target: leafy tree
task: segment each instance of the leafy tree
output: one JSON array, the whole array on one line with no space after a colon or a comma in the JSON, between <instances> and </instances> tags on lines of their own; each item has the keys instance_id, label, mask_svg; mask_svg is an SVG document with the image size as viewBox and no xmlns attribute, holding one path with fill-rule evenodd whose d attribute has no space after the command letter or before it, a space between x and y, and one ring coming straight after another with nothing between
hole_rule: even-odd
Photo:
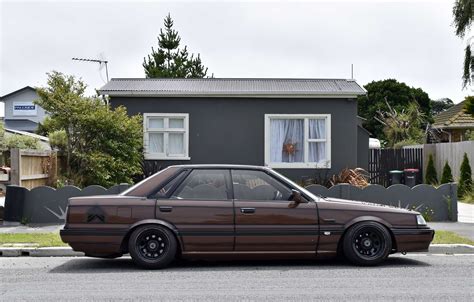
<instances>
[{"instance_id":1,"label":"leafy tree","mask_svg":"<svg viewBox=\"0 0 474 302\"><path fill-rule=\"evenodd\" d=\"M49 143L52 149L56 149L57 150L62 151L66 150L67 146L67 135L65 130L56 130L49 133L48 132Z\"/></svg>"},{"instance_id":2,"label":"leafy tree","mask_svg":"<svg viewBox=\"0 0 474 302\"><path fill-rule=\"evenodd\" d=\"M58 123L57 120L52 119L50 116L46 116L44 120L38 124L37 130L35 131L37 135L48 136L52 132L57 131L61 129L61 127Z\"/></svg>"},{"instance_id":3,"label":"leafy tree","mask_svg":"<svg viewBox=\"0 0 474 302\"><path fill-rule=\"evenodd\" d=\"M452 100L448 98L441 98L443 99L433 100L431 102L431 112L433 116L434 116L452 107L454 104Z\"/></svg>"},{"instance_id":4,"label":"leafy tree","mask_svg":"<svg viewBox=\"0 0 474 302\"><path fill-rule=\"evenodd\" d=\"M387 146L398 148L406 145L423 143L424 138L424 132L422 131L420 126L423 121L423 115L419 110L417 103L411 103L404 109L399 112L394 109L387 103L388 111L377 111L377 114L374 119L378 121L383 125L383 132L387 142Z\"/></svg>"},{"instance_id":5,"label":"leafy tree","mask_svg":"<svg viewBox=\"0 0 474 302\"><path fill-rule=\"evenodd\" d=\"M85 97L84 93L86 86L82 81L58 72L53 72L48 75L48 87L36 89L40 98L35 102L49 112L51 119L50 125L54 125L53 130L48 134L55 136L64 136L55 131L64 131L66 137L67 177L71 178L76 184L84 186L92 184L107 186L123 182L131 182L131 177L141 172L142 148L142 127L140 115L128 117L125 108L121 107L112 109L97 97ZM59 141L65 139L57 137Z\"/></svg>"},{"instance_id":6,"label":"leafy tree","mask_svg":"<svg viewBox=\"0 0 474 302\"><path fill-rule=\"evenodd\" d=\"M448 161L447 160L443 168L441 180L441 184L450 183L454 181L452 174L451 168L448 163Z\"/></svg>"},{"instance_id":7,"label":"leafy tree","mask_svg":"<svg viewBox=\"0 0 474 302\"><path fill-rule=\"evenodd\" d=\"M465 99L465 103L464 108L465 112L469 114L474 117L474 96L467 96Z\"/></svg>"},{"instance_id":8,"label":"leafy tree","mask_svg":"<svg viewBox=\"0 0 474 302\"><path fill-rule=\"evenodd\" d=\"M152 46L152 53L144 58L143 66L147 78L204 78L207 73L207 68L203 66L199 53L195 58L193 54L189 55L186 45L183 49L179 49L181 39L177 31L173 29L173 21L169 13L164 21L165 30L161 29L158 38L158 47L156 51Z\"/></svg>"},{"instance_id":9,"label":"leafy tree","mask_svg":"<svg viewBox=\"0 0 474 302\"><path fill-rule=\"evenodd\" d=\"M420 128L423 132L427 122L432 122L431 107L431 101L427 93L420 88L416 89L405 84L399 82L394 79L386 79L388 80L374 81L364 86L367 91L367 95L358 97L358 115L366 119L363 126L377 138L383 140L387 140L383 131L384 125L374 119L378 111L385 112L389 110L390 105L394 111L401 112L408 107L408 104L413 103L417 104L423 116L423 120L420 124Z\"/></svg>"},{"instance_id":10,"label":"leafy tree","mask_svg":"<svg viewBox=\"0 0 474 302\"><path fill-rule=\"evenodd\" d=\"M462 39L465 37L466 33L468 33L471 27L474 16L474 4L472 0L456 0L454 4L453 11L453 16L454 20L453 23L455 30L456 35ZM474 64L474 62L472 59L470 46L468 45L465 49L465 54L463 75L462 79L464 88L471 83L471 68Z\"/></svg>"},{"instance_id":11,"label":"leafy tree","mask_svg":"<svg viewBox=\"0 0 474 302\"><path fill-rule=\"evenodd\" d=\"M2 121L0 121L0 152L2 153L8 149L6 145L5 138L5 133L4 122Z\"/></svg>"},{"instance_id":12,"label":"leafy tree","mask_svg":"<svg viewBox=\"0 0 474 302\"><path fill-rule=\"evenodd\" d=\"M466 153L464 153L463 160L460 167L460 175L458 191L458 197L462 197L463 195L467 194L472 191L472 171L470 165L469 160Z\"/></svg>"},{"instance_id":13,"label":"leafy tree","mask_svg":"<svg viewBox=\"0 0 474 302\"><path fill-rule=\"evenodd\" d=\"M438 182L436 169L434 165L433 157L430 153L426 172L425 183L433 185L436 185Z\"/></svg>"}]
</instances>

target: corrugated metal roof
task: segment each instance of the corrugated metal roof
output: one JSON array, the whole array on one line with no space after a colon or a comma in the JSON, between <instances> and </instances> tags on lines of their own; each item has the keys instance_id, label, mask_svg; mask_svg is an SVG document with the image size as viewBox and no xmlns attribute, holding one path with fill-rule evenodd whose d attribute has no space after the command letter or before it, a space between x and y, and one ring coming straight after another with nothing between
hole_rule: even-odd
<instances>
[{"instance_id":1,"label":"corrugated metal roof","mask_svg":"<svg viewBox=\"0 0 474 302\"><path fill-rule=\"evenodd\" d=\"M119 96L133 95L144 96L256 96L272 96L276 97L281 96L301 96L305 97L316 96L354 96L366 94L365 90L353 80L339 79L283 79L261 78L250 79L224 78L188 79L171 79L167 78L153 79L125 79L117 78L112 80L98 90L102 95Z\"/></svg>"},{"instance_id":2,"label":"corrugated metal roof","mask_svg":"<svg viewBox=\"0 0 474 302\"><path fill-rule=\"evenodd\" d=\"M465 100L440 113L434 117L433 128L474 128L474 119L471 115L464 112Z\"/></svg>"}]
</instances>

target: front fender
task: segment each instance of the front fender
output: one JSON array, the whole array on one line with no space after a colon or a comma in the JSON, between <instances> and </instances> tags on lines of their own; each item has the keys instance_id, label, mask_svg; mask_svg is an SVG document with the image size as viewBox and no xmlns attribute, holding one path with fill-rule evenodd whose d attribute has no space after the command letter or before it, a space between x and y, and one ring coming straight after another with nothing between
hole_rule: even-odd
<instances>
[{"instance_id":1,"label":"front fender","mask_svg":"<svg viewBox=\"0 0 474 302\"><path fill-rule=\"evenodd\" d=\"M367 216L360 216L353 219L349 221L344 225L344 229L346 230L352 226L353 225L360 222L367 221L374 221L379 223L383 225L390 230L392 227L392 225L388 222L385 220L375 216L365 215Z\"/></svg>"}]
</instances>

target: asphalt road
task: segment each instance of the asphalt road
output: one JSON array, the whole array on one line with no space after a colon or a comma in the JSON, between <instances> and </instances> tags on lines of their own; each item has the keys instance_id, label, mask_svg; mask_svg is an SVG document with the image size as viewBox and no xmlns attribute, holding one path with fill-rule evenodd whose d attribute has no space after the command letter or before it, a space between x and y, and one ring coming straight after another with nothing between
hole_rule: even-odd
<instances>
[{"instance_id":1,"label":"asphalt road","mask_svg":"<svg viewBox=\"0 0 474 302\"><path fill-rule=\"evenodd\" d=\"M36 258L30 257L0 258L0 301L27 300L31 301L54 300L148 300L165 301L169 300L206 301L260 300L271 301L334 300L361 301L474 301L474 255L411 255L403 256L398 254L390 257L384 265L372 268L355 267L345 263L336 261L325 262L303 261L259 262L193 262L181 261L169 269L157 271L147 271L136 268L129 258L106 260L86 258Z\"/></svg>"}]
</instances>

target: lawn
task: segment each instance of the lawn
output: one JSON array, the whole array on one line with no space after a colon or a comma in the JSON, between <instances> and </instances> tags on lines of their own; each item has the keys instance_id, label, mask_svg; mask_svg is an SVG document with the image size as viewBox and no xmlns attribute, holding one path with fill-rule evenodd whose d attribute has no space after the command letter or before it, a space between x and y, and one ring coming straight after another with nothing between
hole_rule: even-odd
<instances>
[{"instance_id":1,"label":"lawn","mask_svg":"<svg viewBox=\"0 0 474 302\"><path fill-rule=\"evenodd\" d=\"M467 244L474 245L474 241L464 237L460 236L453 232L447 231L443 231L437 230L439 231L435 231L435 235L432 244Z\"/></svg>"},{"instance_id":2,"label":"lawn","mask_svg":"<svg viewBox=\"0 0 474 302\"><path fill-rule=\"evenodd\" d=\"M37 246L42 247L62 246L66 246L68 244L63 243L60 238L59 233L26 233L28 234L20 233L13 234L0 234L0 245L15 243L30 243Z\"/></svg>"}]
</instances>

